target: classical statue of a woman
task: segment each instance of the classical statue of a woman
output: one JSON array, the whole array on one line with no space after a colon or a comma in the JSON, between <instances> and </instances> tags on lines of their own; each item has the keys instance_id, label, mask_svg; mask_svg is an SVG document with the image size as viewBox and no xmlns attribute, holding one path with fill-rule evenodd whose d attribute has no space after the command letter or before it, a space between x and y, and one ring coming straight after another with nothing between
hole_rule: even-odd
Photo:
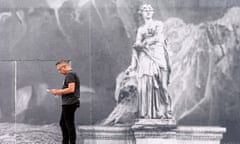
<instances>
[{"instance_id":1,"label":"classical statue of a woman","mask_svg":"<svg viewBox=\"0 0 240 144\"><path fill-rule=\"evenodd\" d=\"M172 118L171 102L171 98L168 93L167 87L169 83L170 69L169 59L168 54L166 47L166 40L164 36L163 29L163 24L161 21L155 20L152 18L154 11L151 5L147 4L142 4L139 11L143 19L144 24L138 28L137 32L136 41L133 47L133 53L131 65L129 67L126 71L126 73L133 71L135 72L137 77L138 103L138 117L146 119L168 119Z\"/></svg>"},{"instance_id":2,"label":"classical statue of a woman","mask_svg":"<svg viewBox=\"0 0 240 144\"><path fill-rule=\"evenodd\" d=\"M147 4L142 4L139 11L143 19L143 25L138 28L136 37L136 41L133 46L131 63L129 67L117 77L116 84L115 98L117 102L117 105L109 116L105 120L103 123L105 125L117 123L121 121L126 121L131 118L138 119L173 119L172 113L171 102L171 98L169 95L167 87L169 83L170 71L171 71L170 67L166 41L163 30L163 24L161 21L155 20L152 18L154 11L151 5Z\"/></svg>"}]
</instances>

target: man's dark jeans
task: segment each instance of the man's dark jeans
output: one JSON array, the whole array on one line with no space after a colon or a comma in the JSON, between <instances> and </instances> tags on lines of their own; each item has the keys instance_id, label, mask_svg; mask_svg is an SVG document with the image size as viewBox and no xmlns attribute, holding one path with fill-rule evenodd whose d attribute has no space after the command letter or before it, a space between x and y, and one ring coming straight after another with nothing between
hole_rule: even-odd
<instances>
[{"instance_id":1,"label":"man's dark jeans","mask_svg":"<svg viewBox=\"0 0 240 144\"><path fill-rule=\"evenodd\" d=\"M62 107L62 111L61 115L60 124L61 129L63 138L62 143L63 144L76 144L76 132L74 120L75 114L76 109L79 107L79 102L69 105L63 105Z\"/></svg>"}]
</instances>

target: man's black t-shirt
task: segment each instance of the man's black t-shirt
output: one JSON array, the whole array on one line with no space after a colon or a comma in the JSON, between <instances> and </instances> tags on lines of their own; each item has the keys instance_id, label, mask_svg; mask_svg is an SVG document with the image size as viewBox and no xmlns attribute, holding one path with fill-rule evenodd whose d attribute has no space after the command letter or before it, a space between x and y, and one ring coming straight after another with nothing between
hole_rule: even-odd
<instances>
[{"instance_id":1,"label":"man's black t-shirt","mask_svg":"<svg viewBox=\"0 0 240 144\"><path fill-rule=\"evenodd\" d=\"M71 71L66 74L62 89L68 88L68 84L71 83L75 83L75 89L74 93L64 94L62 96L62 105L68 105L73 104L77 102L79 102L80 92L80 82L78 77L76 73Z\"/></svg>"}]
</instances>

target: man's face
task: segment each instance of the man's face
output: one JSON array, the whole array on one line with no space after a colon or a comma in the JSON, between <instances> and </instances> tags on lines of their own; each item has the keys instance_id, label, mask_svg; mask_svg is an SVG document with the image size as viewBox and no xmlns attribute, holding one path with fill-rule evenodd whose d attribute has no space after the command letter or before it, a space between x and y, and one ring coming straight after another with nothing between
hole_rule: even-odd
<instances>
[{"instance_id":1,"label":"man's face","mask_svg":"<svg viewBox=\"0 0 240 144\"><path fill-rule=\"evenodd\" d=\"M65 63L61 63L57 65L57 69L59 73L64 75L67 74L68 70L67 72L67 66L69 66Z\"/></svg>"}]
</instances>

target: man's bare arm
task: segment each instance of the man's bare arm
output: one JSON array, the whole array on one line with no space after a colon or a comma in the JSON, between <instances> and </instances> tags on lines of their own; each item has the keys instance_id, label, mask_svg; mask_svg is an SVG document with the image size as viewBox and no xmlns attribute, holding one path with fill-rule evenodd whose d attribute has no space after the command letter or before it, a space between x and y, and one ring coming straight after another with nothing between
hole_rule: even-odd
<instances>
[{"instance_id":1,"label":"man's bare arm","mask_svg":"<svg viewBox=\"0 0 240 144\"><path fill-rule=\"evenodd\" d=\"M73 82L68 84L68 88L62 89L51 89L50 92L51 93L55 95L60 95L74 93L75 89L75 83Z\"/></svg>"}]
</instances>

